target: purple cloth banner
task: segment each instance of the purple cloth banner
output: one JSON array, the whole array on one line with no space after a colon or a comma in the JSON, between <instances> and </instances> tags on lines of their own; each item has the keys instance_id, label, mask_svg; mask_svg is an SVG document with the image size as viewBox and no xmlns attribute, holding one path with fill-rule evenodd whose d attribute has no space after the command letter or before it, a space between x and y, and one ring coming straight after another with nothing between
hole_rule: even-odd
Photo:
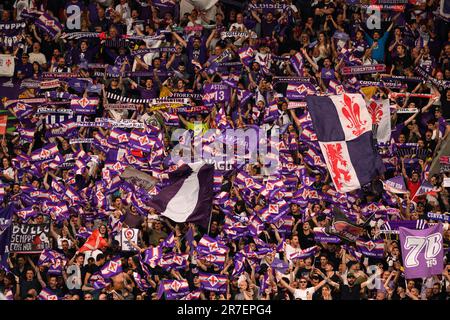
<instances>
[{"instance_id":1,"label":"purple cloth banner","mask_svg":"<svg viewBox=\"0 0 450 320\"><path fill-rule=\"evenodd\" d=\"M441 275L443 270L443 257L444 253L443 246L443 227L441 223L429 228L422 230L413 230L401 227L399 228L400 240L405 275L406 279L423 278L435 275Z\"/></svg>"}]
</instances>

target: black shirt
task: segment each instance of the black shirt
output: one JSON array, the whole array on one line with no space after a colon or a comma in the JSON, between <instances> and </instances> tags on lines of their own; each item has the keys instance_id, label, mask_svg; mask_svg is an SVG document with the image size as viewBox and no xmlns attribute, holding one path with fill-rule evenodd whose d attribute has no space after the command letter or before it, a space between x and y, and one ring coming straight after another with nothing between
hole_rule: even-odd
<instances>
[{"instance_id":1,"label":"black shirt","mask_svg":"<svg viewBox=\"0 0 450 320\"><path fill-rule=\"evenodd\" d=\"M347 285L342 285L340 286L341 296L341 300L360 300L360 296L361 286L358 284L353 285L355 286L350 287Z\"/></svg>"},{"instance_id":2,"label":"black shirt","mask_svg":"<svg viewBox=\"0 0 450 320\"><path fill-rule=\"evenodd\" d=\"M300 247L303 249L309 248L315 245L316 244L314 238L313 232L311 230L308 235L305 235L303 230L302 227L299 226L298 230L297 228L299 239Z\"/></svg>"},{"instance_id":3,"label":"black shirt","mask_svg":"<svg viewBox=\"0 0 450 320\"><path fill-rule=\"evenodd\" d=\"M20 295L22 299L25 299L29 290L31 289L35 289L38 294L41 290L41 286L37 280L35 279L34 279L30 281L21 280L20 285Z\"/></svg>"}]
</instances>

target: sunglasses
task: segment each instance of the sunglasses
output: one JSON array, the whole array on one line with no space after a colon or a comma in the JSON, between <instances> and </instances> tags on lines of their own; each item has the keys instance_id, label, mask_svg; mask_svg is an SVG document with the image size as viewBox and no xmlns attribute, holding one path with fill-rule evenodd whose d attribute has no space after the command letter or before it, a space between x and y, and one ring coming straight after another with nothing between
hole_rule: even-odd
<instances>
[{"instance_id":1,"label":"sunglasses","mask_svg":"<svg viewBox=\"0 0 450 320\"><path fill-rule=\"evenodd\" d=\"M308 283L305 281L301 281L298 283Z\"/></svg>"}]
</instances>

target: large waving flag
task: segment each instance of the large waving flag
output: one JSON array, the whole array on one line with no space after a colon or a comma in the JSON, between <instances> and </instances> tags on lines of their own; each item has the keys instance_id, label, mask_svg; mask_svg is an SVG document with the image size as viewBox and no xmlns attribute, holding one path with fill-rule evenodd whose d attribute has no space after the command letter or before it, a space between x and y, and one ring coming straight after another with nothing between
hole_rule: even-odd
<instances>
[{"instance_id":1,"label":"large waving flag","mask_svg":"<svg viewBox=\"0 0 450 320\"><path fill-rule=\"evenodd\" d=\"M441 223L429 228L422 230L414 230L401 227L399 228L400 234L400 240L403 262L405 269L405 275L406 279L419 278L426 278L435 275L441 275L444 267L444 263L443 258L444 254L443 239L443 227Z\"/></svg>"},{"instance_id":2,"label":"large waving flag","mask_svg":"<svg viewBox=\"0 0 450 320\"><path fill-rule=\"evenodd\" d=\"M186 164L175 170L184 173L177 176L170 185L162 189L158 195L154 196L149 205L154 208L163 215L178 223L185 222L191 222L206 228L207 227L211 210L213 195L213 180L214 166L209 164L205 164L201 161L196 163Z\"/></svg>"},{"instance_id":3,"label":"large waving flag","mask_svg":"<svg viewBox=\"0 0 450 320\"><path fill-rule=\"evenodd\" d=\"M367 109L366 104L361 94L345 94L330 96L308 96L306 99L308 107L324 158L337 192L349 192L355 190L368 183L377 175L385 169L374 147L372 131L372 119Z\"/></svg>"}]
</instances>

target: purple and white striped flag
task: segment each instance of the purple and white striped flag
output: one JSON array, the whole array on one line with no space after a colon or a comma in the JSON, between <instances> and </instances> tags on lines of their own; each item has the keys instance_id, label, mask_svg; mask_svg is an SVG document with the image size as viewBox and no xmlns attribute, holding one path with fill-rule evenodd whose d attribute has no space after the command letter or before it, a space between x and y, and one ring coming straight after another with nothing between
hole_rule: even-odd
<instances>
[{"instance_id":1,"label":"purple and white striped flag","mask_svg":"<svg viewBox=\"0 0 450 320\"><path fill-rule=\"evenodd\" d=\"M201 288L206 290L224 293L226 293L227 289L227 284L228 280L226 275L213 274L207 273L199 273L200 286Z\"/></svg>"},{"instance_id":2,"label":"purple and white striped flag","mask_svg":"<svg viewBox=\"0 0 450 320\"><path fill-rule=\"evenodd\" d=\"M185 222L189 222L197 224L206 228L207 227L211 210L213 195L213 181L214 165L206 164L202 162L183 164L177 171L176 177L169 186L162 189L159 194L155 196L149 202L149 206L153 207L162 215L178 223Z\"/></svg>"},{"instance_id":3,"label":"purple and white striped flag","mask_svg":"<svg viewBox=\"0 0 450 320\"><path fill-rule=\"evenodd\" d=\"M302 77L303 75L303 65L304 65L302 53L298 52L290 58L290 62L297 74Z\"/></svg>"},{"instance_id":4,"label":"purple and white striped flag","mask_svg":"<svg viewBox=\"0 0 450 320\"><path fill-rule=\"evenodd\" d=\"M181 280L162 280L161 283L162 289L162 293L164 293L167 300L174 300L179 299L185 296L189 293L189 285L187 280L183 279Z\"/></svg>"},{"instance_id":5,"label":"purple and white striped flag","mask_svg":"<svg viewBox=\"0 0 450 320\"><path fill-rule=\"evenodd\" d=\"M122 271L122 265L120 256L115 258L105 263L102 267L100 271L102 276L106 279L108 279L121 273Z\"/></svg>"},{"instance_id":6,"label":"purple and white striped flag","mask_svg":"<svg viewBox=\"0 0 450 320\"><path fill-rule=\"evenodd\" d=\"M75 113L87 115L94 114L96 113L96 109L99 102L99 98L90 98L84 97L80 99L72 99L70 103L71 108Z\"/></svg>"},{"instance_id":7,"label":"purple and white striped flag","mask_svg":"<svg viewBox=\"0 0 450 320\"><path fill-rule=\"evenodd\" d=\"M382 240L371 240L367 241L357 240L356 245L359 251L364 255L370 257L378 258L382 258L384 254L384 241Z\"/></svg>"}]
</instances>

